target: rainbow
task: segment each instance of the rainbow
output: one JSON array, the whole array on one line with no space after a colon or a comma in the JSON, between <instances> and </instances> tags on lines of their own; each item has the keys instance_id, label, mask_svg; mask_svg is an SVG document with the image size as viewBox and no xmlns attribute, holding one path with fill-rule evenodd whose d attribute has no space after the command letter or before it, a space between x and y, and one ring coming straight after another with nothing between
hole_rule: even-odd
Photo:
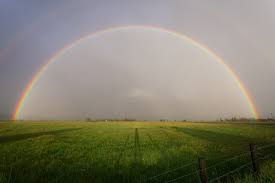
<instances>
[{"instance_id":1,"label":"rainbow","mask_svg":"<svg viewBox=\"0 0 275 183\"><path fill-rule=\"evenodd\" d=\"M206 46L183 34L179 32L156 26L146 25L123 25L121 26L117 26L99 30L83 36L69 44L68 44L62 48L53 55L50 58L34 75L23 91L16 105L12 118L15 120L19 117L22 110L27 102L33 87L39 80L42 74L45 72L49 65L55 61L57 57L63 54L70 49L78 45L82 40L102 35L104 33L116 31L126 30L133 29L144 29L149 30L160 31L172 35L189 42L206 53L214 58L218 62L222 65L231 76L241 91L245 98L251 112L254 118L258 119L259 117L254 103L251 96L238 76L225 62L225 61L210 49Z\"/></svg>"}]
</instances>

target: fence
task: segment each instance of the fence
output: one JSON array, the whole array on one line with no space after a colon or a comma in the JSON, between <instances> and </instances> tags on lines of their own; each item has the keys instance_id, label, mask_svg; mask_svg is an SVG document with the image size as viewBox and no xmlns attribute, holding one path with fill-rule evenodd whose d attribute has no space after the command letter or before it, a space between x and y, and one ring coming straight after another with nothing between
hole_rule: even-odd
<instances>
[{"instance_id":1,"label":"fence","mask_svg":"<svg viewBox=\"0 0 275 183\"><path fill-rule=\"evenodd\" d=\"M270 159L275 155L274 148L270 150L265 152L264 154L260 154L260 150L267 150L272 147L275 147L275 143L271 143L263 146L257 146L254 144L249 144L249 150L238 154L234 156L228 157L218 158L214 164L207 165L211 159L207 159L200 157L197 161L186 164L166 170L148 178L144 179L144 182L154 182L152 181L160 182L159 179L161 177L183 169L187 168L191 166L197 166L196 170L187 173L176 177L170 176L170 179L164 181L168 183L173 182L182 181L189 177L196 176L199 178L202 183L208 183L221 182L227 178L231 175L240 171L246 168L251 171L248 172L256 176L260 173L260 161ZM213 177L209 176L210 170L217 167L221 165L228 164L233 161L236 161L245 156L247 161L241 164L238 163L237 167L232 168L232 170L227 171ZM135 130L135 140L136 146L138 146L139 140L138 132ZM122 151L114 166L118 169L119 162L123 152ZM56 178L55 182L61 182L64 175L60 175L60 176ZM9 181L11 177L11 172L13 171L13 167L11 165L8 171L9 173ZM121 147L125 148L130 137L127 135L126 142ZM138 158L139 153L138 150L135 154L135 158ZM191 181L194 182L196 181Z\"/></svg>"},{"instance_id":2,"label":"fence","mask_svg":"<svg viewBox=\"0 0 275 183\"><path fill-rule=\"evenodd\" d=\"M175 178L174 179L166 180L165 182L167 183L179 181L191 176L195 176L196 175L200 177L200 182L203 183L209 183L218 182L227 177L245 168L248 168L253 175L256 176L259 174L260 170L260 160L266 160L270 158L275 155L275 153L266 154L265 156L261 157L259 157L259 151L262 150L275 146L275 143L271 143L273 144L270 144L258 147L254 144L249 144L249 151L244 152L232 157L227 158L214 164L210 166L207 166L207 159L202 158L198 158L198 162L195 162L187 164L174 168L165 171L149 178L149 181L157 180L162 176L166 175L181 169L197 164L198 166L197 170ZM216 177L209 179L208 175L207 174L207 170L229 162L233 160L237 159L243 156L247 156L248 155L250 160L247 162L230 171L224 173Z\"/></svg>"}]
</instances>

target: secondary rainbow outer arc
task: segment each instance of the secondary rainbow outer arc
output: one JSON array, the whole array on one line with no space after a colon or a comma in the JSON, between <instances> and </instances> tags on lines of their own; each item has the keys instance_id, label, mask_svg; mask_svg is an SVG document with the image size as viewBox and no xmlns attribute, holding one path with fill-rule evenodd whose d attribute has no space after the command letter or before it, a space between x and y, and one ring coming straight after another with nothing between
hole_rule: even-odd
<instances>
[{"instance_id":1,"label":"secondary rainbow outer arc","mask_svg":"<svg viewBox=\"0 0 275 183\"><path fill-rule=\"evenodd\" d=\"M232 77L244 96L248 104L250 110L254 118L258 119L259 115L257 112L256 107L253 101L251 96L238 76L224 61L224 60L206 46L183 34L179 32L161 27L148 25L124 25L122 26L117 26L99 30L83 36L62 48L58 51L40 68L27 85L25 89L22 93L16 105L13 115L13 121L19 118L20 113L24 107L30 95L32 89L42 75L51 63L55 61L57 57L61 55L65 52L71 48L75 46L83 40L91 37L103 35L101 34L111 32L122 30L133 29L142 29L159 31L173 35L190 43L197 47L206 53L211 56L223 66Z\"/></svg>"}]
</instances>

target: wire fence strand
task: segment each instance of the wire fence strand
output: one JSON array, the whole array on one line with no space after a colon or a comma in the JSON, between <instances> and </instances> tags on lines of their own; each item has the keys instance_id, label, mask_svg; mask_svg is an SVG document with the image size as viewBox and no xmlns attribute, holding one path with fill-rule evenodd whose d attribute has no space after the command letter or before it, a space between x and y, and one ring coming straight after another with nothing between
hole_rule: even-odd
<instances>
[{"instance_id":1,"label":"wire fence strand","mask_svg":"<svg viewBox=\"0 0 275 183\"><path fill-rule=\"evenodd\" d=\"M169 169L165 171L164 172L153 176L148 179L153 179L166 174L176 171L180 169L182 169L195 164L197 163L195 162L191 163L190 163L186 165L181 166L171 169ZM219 162L217 163L208 167L205 168L208 169L209 169L216 166L224 163L231 160L250 153L249 151L245 152L244 152L224 160L225 161ZM205 159L208 160L212 160L210 159ZM227 157L229 156L224 156Z\"/></svg>"},{"instance_id":2,"label":"wire fence strand","mask_svg":"<svg viewBox=\"0 0 275 183\"><path fill-rule=\"evenodd\" d=\"M265 149L270 147L275 146L275 143L271 143L273 144L269 144L258 147L257 150L260 150Z\"/></svg>"},{"instance_id":3,"label":"wire fence strand","mask_svg":"<svg viewBox=\"0 0 275 183\"><path fill-rule=\"evenodd\" d=\"M188 177L192 175L194 175L200 172L198 171L200 170L196 170L196 171L190 173L182 176L180 176L174 179L167 181L164 182L167 183L168 183L176 181L182 179L186 177Z\"/></svg>"},{"instance_id":4,"label":"wire fence strand","mask_svg":"<svg viewBox=\"0 0 275 183\"><path fill-rule=\"evenodd\" d=\"M210 166L206 167L206 170L217 166L233 160L245 155L250 155L248 154L252 152L251 151L248 151L244 152L229 158L224 160L224 161L216 163ZM235 172L239 171L244 168L248 166L252 162L249 162L237 168L222 175L211 180L210 182L213 182L218 180L225 176L229 175ZM161 176L178 170L192 165L196 163L195 162L193 163L192 163L185 165L172 169L168 170L164 172L151 177L148 179L150 180ZM187 174L165 182L167 182L167 183L176 181L184 178L195 174L199 172L199 170L192 172ZM271 143L273 144L269 144L258 147L257 150L262 150L270 147L275 146L275 143ZM267 159L273 156L270 154L262 158L259 159Z\"/></svg>"},{"instance_id":5,"label":"wire fence strand","mask_svg":"<svg viewBox=\"0 0 275 183\"><path fill-rule=\"evenodd\" d=\"M177 171L177 170L185 168L192 165L196 164L196 162L194 162L181 166L168 170L165 171L159 174L153 176L148 179L151 180L164 175L167 174Z\"/></svg>"},{"instance_id":6,"label":"wire fence strand","mask_svg":"<svg viewBox=\"0 0 275 183\"><path fill-rule=\"evenodd\" d=\"M251 152L247 151L249 152L245 152L238 155L232 157L224 160L224 161L219 162L207 167L206 166L206 170L217 166L223 164L227 162L238 158L245 155L249 154Z\"/></svg>"},{"instance_id":7,"label":"wire fence strand","mask_svg":"<svg viewBox=\"0 0 275 183\"><path fill-rule=\"evenodd\" d=\"M217 181L224 177L236 172L237 172L246 167L250 164L252 163L250 162L245 164L241 166L240 166L237 168L222 175L210 180L209 182L211 182L209 183Z\"/></svg>"}]
</instances>

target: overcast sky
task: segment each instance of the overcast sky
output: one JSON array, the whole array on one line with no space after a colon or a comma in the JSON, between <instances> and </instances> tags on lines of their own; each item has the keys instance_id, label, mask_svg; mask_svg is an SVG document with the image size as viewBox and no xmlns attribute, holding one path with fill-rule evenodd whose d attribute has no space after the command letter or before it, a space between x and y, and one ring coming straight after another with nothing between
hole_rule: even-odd
<instances>
[{"instance_id":1,"label":"overcast sky","mask_svg":"<svg viewBox=\"0 0 275 183\"><path fill-rule=\"evenodd\" d=\"M1 0L0 6L0 118L10 118L17 102L22 92L35 73L58 50L82 36L100 29L128 24L135 25L148 25L162 27L182 33L207 46L223 59L234 70L250 93L260 115L266 117L275 112L275 86L274 82L275 74L275 2L271 0L233 0L229 1L223 0L169 0L110 1L100 0L96 1L86 0L71 1L67 0L54 1L16 0ZM167 118L172 119L216 119L220 117L239 116L251 116L250 112L242 94L226 70L211 57L189 43L162 32L150 30L129 29L128 31L116 31L83 41L56 59L55 63L51 65L43 75L31 93L21 117L36 119L82 119L86 117L97 118L105 118L124 117L143 119Z\"/></svg>"}]
</instances>

